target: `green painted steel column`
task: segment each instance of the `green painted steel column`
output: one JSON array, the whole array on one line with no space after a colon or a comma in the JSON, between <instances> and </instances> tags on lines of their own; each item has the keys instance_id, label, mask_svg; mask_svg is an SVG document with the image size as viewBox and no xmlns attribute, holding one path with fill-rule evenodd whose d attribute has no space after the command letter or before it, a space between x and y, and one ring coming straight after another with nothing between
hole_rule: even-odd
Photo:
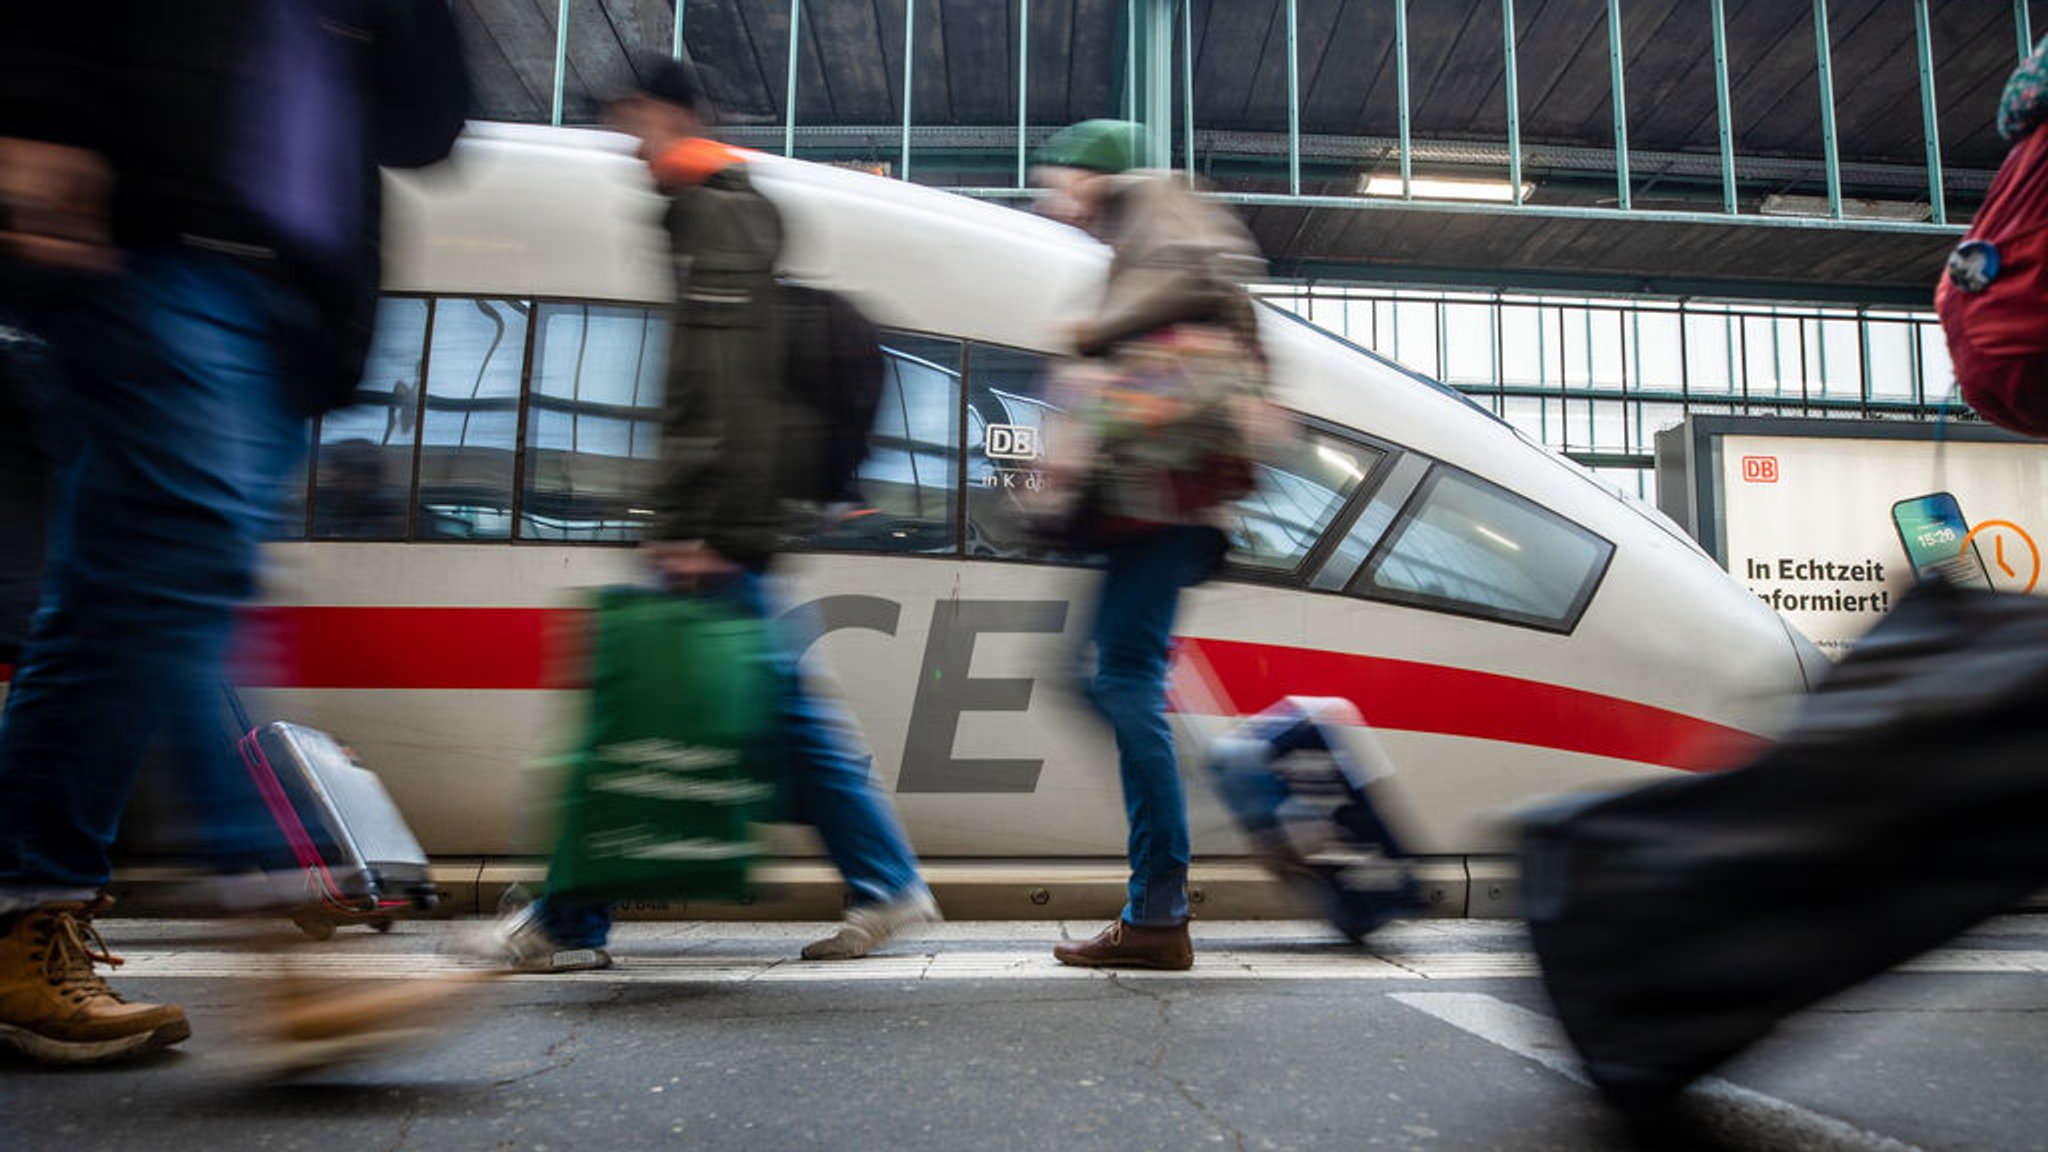
<instances>
[{"instance_id":1,"label":"green painted steel column","mask_svg":"<svg viewBox=\"0 0 2048 1152\"><path fill-rule=\"evenodd\" d=\"M1175 0L1143 0L1144 9L1140 27L1142 37L1139 61L1142 73L1139 121L1145 125L1147 152L1144 162L1147 167L1162 169L1171 168L1173 111L1172 67Z\"/></svg>"},{"instance_id":2,"label":"green painted steel column","mask_svg":"<svg viewBox=\"0 0 2048 1152\"><path fill-rule=\"evenodd\" d=\"M563 123L565 79L570 0L559 0L557 28L557 38L553 77L551 123L558 126Z\"/></svg>"},{"instance_id":3,"label":"green painted steel column","mask_svg":"<svg viewBox=\"0 0 2048 1152\"><path fill-rule=\"evenodd\" d=\"M1124 0L1124 119L1131 122L1139 118L1139 0Z\"/></svg>"},{"instance_id":4,"label":"green painted steel column","mask_svg":"<svg viewBox=\"0 0 2048 1152\"><path fill-rule=\"evenodd\" d=\"M1730 216L1739 212L1734 164L1732 120L1724 0L1712 0L1713 34L1719 141L1721 154L1724 212Z\"/></svg>"},{"instance_id":5,"label":"green painted steel column","mask_svg":"<svg viewBox=\"0 0 2048 1152\"><path fill-rule=\"evenodd\" d=\"M1504 83L1506 91L1509 170L1512 203L1518 207L1523 202L1522 157L1520 132L1517 63L1517 32L1513 0L1501 0L1504 47Z\"/></svg>"},{"instance_id":6,"label":"green painted steel column","mask_svg":"<svg viewBox=\"0 0 2048 1152\"><path fill-rule=\"evenodd\" d=\"M2023 61L2029 57L2033 50L2033 40L2029 4L2029 0L2014 0L2015 17L2019 59Z\"/></svg>"},{"instance_id":7,"label":"green painted steel column","mask_svg":"<svg viewBox=\"0 0 2048 1152\"><path fill-rule=\"evenodd\" d=\"M1625 211L1631 208L1631 185L1627 147L1627 119L1625 89L1625 72L1620 17L1620 0L1608 0L1608 17L1611 84L1619 207Z\"/></svg>"},{"instance_id":8,"label":"green painted steel column","mask_svg":"<svg viewBox=\"0 0 2048 1152\"><path fill-rule=\"evenodd\" d=\"M1943 182L1938 119L1931 45L1931 32L1927 0L1914 0L1924 137L1932 219L1935 224L1947 224Z\"/></svg>"},{"instance_id":9,"label":"green painted steel column","mask_svg":"<svg viewBox=\"0 0 2048 1152\"><path fill-rule=\"evenodd\" d=\"M911 138L915 41L914 32L916 0L906 0L906 14L904 34L904 71L902 135L900 157L900 178L907 181L911 174Z\"/></svg>"},{"instance_id":10,"label":"green painted steel column","mask_svg":"<svg viewBox=\"0 0 2048 1152\"><path fill-rule=\"evenodd\" d=\"M1394 0L1396 21L1398 128L1402 193L1404 199L1412 198L1412 124L1411 119L1409 45L1407 16L1408 8L1407 0Z\"/></svg>"},{"instance_id":11,"label":"green painted steel column","mask_svg":"<svg viewBox=\"0 0 2048 1152\"><path fill-rule=\"evenodd\" d=\"M678 60L683 58L685 41L684 34L685 0L674 0L674 13L672 47L672 58Z\"/></svg>"},{"instance_id":12,"label":"green painted steel column","mask_svg":"<svg viewBox=\"0 0 2048 1152\"><path fill-rule=\"evenodd\" d=\"M1145 129L1145 152L1137 161L1147 168L1169 168L1172 163L1173 88L1172 77L1174 13L1177 0L1127 0L1125 36L1126 73L1123 78L1125 118L1142 124Z\"/></svg>"},{"instance_id":13,"label":"green painted steel column","mask_svg":"<svg viewBox=\"0 0 2048 1152\"><path fill-rule=\"evenodd\" d=\"M1289 195L1301 195L1300 174L1299 49L1298 44L1299 25L1298 0L1286 0L1286 34L1288 93L1289 177Z\"/></svg>"},{"instance_id":14,"label":"green painted steel column","mask_svg":"<svg viewBox=\"0 0 2048 1152\"><path fill-rule=\"evenodd\" d=\"M797 110L798 65L801 39L800 24L802 0L791 0L789 25L786 92L785 141L784 155L793 158L795 125Z\"/></svg>"},{"instance_id":15,"label":"green painted steel column","mask_svg":"<svg viewBox=\"0 0 2048 1152\"><path fill-rule=\"evenodd\" d=\"M1842 220L1841 185L1838 139L1836 129L1831 57L1831 41L1825 0L1813 0L1816 47L1816 60L1821 101L1823 143L1830 219Z\"/></svg>"},{"instance_id":16,"label":"green painted steel column","mask_svg":"<svg viewBox=\"0 0 2048 1152\"><path fill-rule=\"evenodd\" d=\"M1028 48L1030 0L1020 0L1019 33L1019 48L1017 60L1018 84L1017 177L1017 188L1027 187L1027 128L1028 106Z\"/></svg>"},{"instance_id":17,"label":"green painted steel column","mask_svg":"<svg viewBox=\"0 0 2048 1152\"><path fill-rule=\"evenodd\" d=\"M1193 51L1192 24L1193 15L1192 0L1184 0L1180 5L1183 67L1183 97L1184 105L1183 126L1186 176L1191 187L1196 184L1195 133L1193 72L1196 66Z\"/></svg>"}]
</instances>

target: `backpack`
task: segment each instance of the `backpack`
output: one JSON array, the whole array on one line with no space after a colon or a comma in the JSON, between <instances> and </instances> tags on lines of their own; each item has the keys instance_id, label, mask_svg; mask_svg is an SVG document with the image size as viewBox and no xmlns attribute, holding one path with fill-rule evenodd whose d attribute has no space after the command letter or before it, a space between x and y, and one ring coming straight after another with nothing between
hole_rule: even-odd
<instances>
[{"instance_id":1,"label":"backpack","mask_svg":"<svg viewBox=\"0 0 2048 1152\"><path fill-rule=\"evenodd\" d=\"M1952 252L1934 298L1962 396L1979 415L1994 424L2029 436L2048 437L2048 127L2037 128L2009 152L1964 241Z\"/></svg>"},{"instance_id":2,"label":"backpack","mask_svg":"<svg viewBox=\"0 0 2048 1152\"><path fill-rule=\"evenodd\" d=\"M876 325L842 294L789 281L778 283L785 346L783 405L784 444L780 494L788 498L829 503L859 501L859 470L869 453L870 439L884 388L885 362Z\"/></svg>"}]
</instances>

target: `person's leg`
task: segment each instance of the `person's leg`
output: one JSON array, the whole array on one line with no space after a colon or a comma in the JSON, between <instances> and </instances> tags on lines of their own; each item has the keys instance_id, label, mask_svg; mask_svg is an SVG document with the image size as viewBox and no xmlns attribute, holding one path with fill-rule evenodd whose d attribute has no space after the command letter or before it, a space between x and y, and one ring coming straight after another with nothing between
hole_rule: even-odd
<instances>
[{"instance_id":1,"label":"person's leg","mask_svg":"<svg viewBox=\"0 0 2048 1152\"><path fill-rule=\"evenodd\" d=\"M80 449L53 510L46 605L25 648L0 735L0 900L53 889L94 891L109 879L108 851L148 740L168 726L187 755L177 765L188 781L213 782L236 766L218 743L212 756L194 754L201 724L219 732L214 709L194 702L217 699L234 607L252 592L257 547L298 422L287 412L276 350L276 301L263 278L224 259L132 252L122 277L86 295L48 336L65 364L68 400L79 407ZM100 1059L182 1040L190 1029L176 1008L122 1004L92 969L105 955L88 923L97 905L62 900L16 915L0 955L0 1036L44 1059ZM61 956L70 993L38 1000L31 956Z\"/></svg>"},{"instance_id":2,"label":"person's leg","mask_svg":"<svg viewBox=\"0 0 2048 1152\"><path fill-rule=\"evenodd\" d=\"M1186 527L1169 529L1112 550L1098 596L1091 630L1097 665L1088 687L1091 701L1110 724L1115 738L1129 825L1127 852L1131 870L1126 903L1118 922L1088 942L1062 942L1054 955L1064 963L1184 968L1193 961L1186 933L1188 910L1186 886L1190 855L1186 801L1165 709L1166 683L1172 630L1181 590L1205 577L1216 555L1213 529Z\"/></svg>"},{"instance_id":3,"label":"person's leg","mask_svg":"<svg viewBox=\"0 0 2048 1152\"><path fill-rule=\"evenodd\" d=\"M806 960L851 959L864 955L904 929L942 918L920 874L917 858L889 799L872 776L872 756L858 728L839 702L814 687L800 648L785 634L801 630L793 621L779 621L774 655L778 685L778 734L793 818L816 829L829 857L852 892L852 902L844 921L832 935L807 945L801 953ZM763 579L750 576L733 590L748 610L770 616L772 607Z\"/></svg>"},{"instance_id":4,"label":"person's leg","mask_svg":"<svg viewBox=\"0 0 2048 1152\"><path fill-rule=\"evenodd\" d=\"M1171 637L1181 589L1198 580L1206 569L1210 546L1205 529L1174 528L1114 550L1105 572L1092 629L1097 668L1090 686L1090 699L1111 725L1119 750L1119 766L1130 829L1127 847L1132 873L1123 919L1139 926L1171 926L1187 919L1186 881L1190 850L1185 796L1166 714L1166 686Z\"/></svg>"},{"instance_id":5,"label":"person's leg","mask_svg":"<svg viewBox=\"0 0 2048 1152\"><path fill-rule=\"evenodd\" d=\"M872 757L855 723L836 700L813 689L799 653L781 637L787 623L778 629L774 659L778 690L778 734L794 818L817 829L828 855L852 891L854 905L886 903L923 890L916 857L888 799L871 775ZM748 610L767 616L772 608L761 577L747 577L733 593Z\"/></svg>"},{"instance_id":6,"label":"person's leg","mask_svg":"<svg viewBox=\"0 0 2048 1152\"><path fill-rule=\"evenodd\" d=\"M84 439L52 521L49 595L16 675L0 734L0 828L0 888L53 885L98 888L108 877L107 851L148 740L167 725L180 753L180 775L212 786L240 771L223 739L217 705L235 606L252 593L258 543L269 522L281 472L299 438L300 423L285 410L264 281L223 260L136 254L126 279L90 296L61 339Z\"/></svg>"}]
</instances>

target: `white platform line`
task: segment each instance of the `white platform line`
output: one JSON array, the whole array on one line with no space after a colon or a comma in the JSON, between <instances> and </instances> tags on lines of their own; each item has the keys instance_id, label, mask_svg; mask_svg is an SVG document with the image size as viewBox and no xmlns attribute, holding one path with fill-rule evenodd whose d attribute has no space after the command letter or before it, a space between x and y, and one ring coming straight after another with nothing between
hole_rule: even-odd
<instances>
[{"instance_id":1,"label":"white platform line","mask_svg":"<svg viewBox=\"0 0 2048 1152\"><path fill-rule=\"evenodd\" d=\"M1554 1019L1485 994L1448 993L1393 993L1388 997L1538 1064L1583 1086L1588 1084L1569 1043ZM1783 1146L1852 1149L1862 1152L1923 1152L1916 1146L1864 1130L1840 1120L1711 1076L1698 1081L1690 1091L1711 1101L1718 1108L1741 1112L1752 1122L1767 1123L1787 1136Z\"/></svg>"},{"instance_id":2,"label":"white platform line","mask_svg":"<svg viewBox=\"0 0 2048 1152\"><path fill-rule=\"evenodd\" d=\"M801 963L795 960L796 947L664 953L660 941L635 942L617 954L620 966L605 972L524 975L523 980L678 983L891 981L1041 980L1103 975L1056 964L1046 946L991 948L953 945L917 950L914 944L899 945L888 953L851 962ZM1539 973L1533 955L1507 951L1340 952L1198 946L1196 968L1187 972L1119 971L1123 979L1408 982L1531 979ZM428 973L473 970L478 966L453 952L298 945L276 955L214 947L183 947L158 944L121 949L127 961L120 976L159 979L218 979L271 974L284 962L296 973L314 977L399 979ZM2048 952L1977 951L1929 954L1899 970L1922 974L2048 974Z\"/></svg>"}]
</instances>

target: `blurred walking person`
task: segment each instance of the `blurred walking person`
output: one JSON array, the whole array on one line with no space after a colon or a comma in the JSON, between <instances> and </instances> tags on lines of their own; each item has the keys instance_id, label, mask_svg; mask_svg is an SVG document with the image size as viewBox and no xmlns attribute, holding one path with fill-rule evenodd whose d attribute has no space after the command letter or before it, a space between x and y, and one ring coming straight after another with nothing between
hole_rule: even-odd
<instances>
[{"instance_id":1,"label":"blurred walking person","mask_svg":"<svg viewBox=\"0 0 2048 1152\"><path fill-rule=\"evenodd\" d=\"M55 476L41 609L22 649L0 730L0 1040L41 1060L72 1064L128 1056L184 1040L191 1028L179 1006L126 1002L95 967L115 962L92 924L110 875L108 852L147 745L161 735L192 794L253 796L236 811L208 813L223 864L262 866L279 843L220 724L220 695L234 610L253 593L258 544L271 527L284 475L303 450L308 416L348 402L367 352L378 284L379 163L414 167L445 157L466 114L467 88L452 19L441 0L196 0L176 5L9 5L0 17L0 311L46 343L59 420L75 448ZM339 1044L418 1012L431 988L287 1005L272 1022L283 1039Z\"/></svg>"},{"instance_id":2,"label":"blurred walking person","mask_svg":"<svg viewBox=\"0 0 2048 1152\"><path fill-rule=\"evenodd\" d=\"M1050 191L1041 209L1109 243L1114 252L1101 304L1071 335L1090 385L1074 403L1086 416L1062 429L1091 439L1074 473L1059 482L1078 485L1066 529L1072 543L1107 555L1089 634L1095 660L1088 697L1114 731L1129 825L1127 902L1117 922L1090 940L1059 942L1053 954L1066 965L1186 969L1194 962L1188 927L1189 830L1185 796L1165 708L1171 634L1182 590L1202 582L1219 568L1228 541L1214 522L1219 506L1251 489L1251 468L1231 404L1264 388L1255 314L1241 281L1260 267L1256 245L1239 222L1168 171L1133 171L1143 150L1143 129L1133 122L1098 120L1074 125L1049 140L1041 155L1037 181ZM1156 406L1169 395L1176 414L1158 419Z\"/></svg>"},{"instance_id":3,"label":"blurred walking person","mask_svg":"<svg viewBox=\"0 0 2048 1152\"><path fill-rule=\"evenodd\" d=\"M650 499L657 512L644 553L659 575L678 591L730 598L743 613L775 622L766 576L784 516L785 479L803 468L787 454L815 447L783 424L792 397L782 394L787 332L774 275L782 244L781 217L749 180L745 153L705 136L709 103L691 68L659 56L640 62L640 89L610 107L612 124L640 141L639 153L668 202L665 218L677 280L665 389L660 483ZM852 906L835 932L802 948L807 961L862 957L907 928L941 919L901 824L870 772L871 755L845 711L807 686L795 652L782 647L773 654L777 740L796 819L813 826L852 893ZM518 968L559 971L609 967L610 905L600 897L549 893L499 924L491 948L498 958Z\"/></svg>"}]
</instances>

